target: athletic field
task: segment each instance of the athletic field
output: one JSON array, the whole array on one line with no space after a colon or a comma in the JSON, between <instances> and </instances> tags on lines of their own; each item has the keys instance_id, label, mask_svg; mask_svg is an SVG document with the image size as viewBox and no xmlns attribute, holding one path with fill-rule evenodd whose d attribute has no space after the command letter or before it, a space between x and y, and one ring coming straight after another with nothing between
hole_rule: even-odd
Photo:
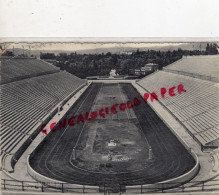
<instances>
[{"instance_id":1,"label":"athletic field","mask_svg":"<svg viewBox=\"0 0 219 195\"><path fill-rule=\"evenodd\" d=\"M51 132L37 148L30 159L30 164L34 170L41 174L50 178L70 183L89 185L117 184L126 185L149 184L170 179L181 175L187 172L194 167L195 162L191 155L187 152L183 146L163 122L143 99L131 84L105 84L91 84L86 91L65 117L67 119L80 114L90 113L94 111L104 110L105 117L99 116L93 120L82 122L73 126L69 126L55 132ZM141 101L140 105L130 108L120 111L119 106L122 103L126 103L129 99L132 104L134 97ZM117 113L113 114L110 109L114 104L119 104L116 108ZM149 147L152 147L153 158L149 160ZM73 148L75 148L76 154L75 159L73 156ZM109 107L109 113L104 109Z\"/></svg>"}]
</instances>

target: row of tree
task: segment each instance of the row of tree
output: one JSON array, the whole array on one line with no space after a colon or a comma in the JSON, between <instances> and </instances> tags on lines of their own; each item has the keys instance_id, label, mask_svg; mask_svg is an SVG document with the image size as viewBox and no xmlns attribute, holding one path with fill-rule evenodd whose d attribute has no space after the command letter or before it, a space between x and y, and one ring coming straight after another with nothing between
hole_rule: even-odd
<instances>
[{"instance_id":1,"label":"row of tree","mask_svg":"<svg viewBox=\"0 0 219 195\"><path fill-rule=\"evenodd\" d=\"M154 63L158 64L160 70L165 66L170 64L182 58L182 56L203 55L210 55L218 53L217 46L216 44L208 44L205 51L195 50L184 50L180 49L171 51L157 51L153 50L143 51L139 51L139 49L131 54L113 54L109 52L104 54L105 53L99 54L78 54L75 52L68 55L65 53L61 53L57 56L50 54L41 54L41 59L56 59L56 66L60 67L61 69L69 72L76 75L81 78L84 78L88 76L99 76L108 75L111 69L116 69L117 73L121 75L126 75L130 73L130 69L134 69L139 68L143 66L148 63Z\"/></svg>"},{"instance_id":2,"label":"row of tree","mask_svg":"<svg viewBox=\"0 0 219 195\"><path fill-rule=\"evenodd\" d=\"M182 56L201 55L209 55L218 54L218 48L217 44L207 44L205 51L197 50L184 50L180 49L171 51L158 51L154 50L140 51L138 49L130 54L113 54L109 52L104 54L105 53L99 54L77 54L76 52L69 54L65 53L61 53L57 56L53 53L40 53L40 58L46 60L53 60L56 66L60 67L61 70L65 70L81 78L85 78L88 76L100 76L109 75L110 69L116 69L116 72L122 75L126 75L130 74L130 69L136 69L141 67L148 63L153 63L158 64L160 70L165 66L170 64L182 58ZM13 56L13 52L7 51L4 55Z\"/></svg>"}]
</instances>

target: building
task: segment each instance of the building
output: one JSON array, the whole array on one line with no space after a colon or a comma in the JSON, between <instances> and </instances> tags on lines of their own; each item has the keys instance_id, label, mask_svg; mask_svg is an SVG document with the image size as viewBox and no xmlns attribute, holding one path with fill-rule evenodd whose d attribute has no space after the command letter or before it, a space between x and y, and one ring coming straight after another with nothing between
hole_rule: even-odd
<instances>
[{"instance_id":1,"label":"building","mask_svg":"<svg viewBox=\"0 0 219 195\"><path fill-rule=\"evenodd\" d=\"M137 75L146 75L151 72L157 71L158 69L158 64L150 63L149 63L144 66L140 68L136 69L131 69L129 70L130 74Z\"/></svg>"},{"instance_id":2,"label":"building","mask_svg":"<svg viewBox=\"0 0 219 195\"><path fill-rule=\"evenodd\" d=\"M158 70L158 64L150 63L147 64L143 67L141 67L141 71L143 72L152 71L153 72Z\"/></svg>"}]
</instances>

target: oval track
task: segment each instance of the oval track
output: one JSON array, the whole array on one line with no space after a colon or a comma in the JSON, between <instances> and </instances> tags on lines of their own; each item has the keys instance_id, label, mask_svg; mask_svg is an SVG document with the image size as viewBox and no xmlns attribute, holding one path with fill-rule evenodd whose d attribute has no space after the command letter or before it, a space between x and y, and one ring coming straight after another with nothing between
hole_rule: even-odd
<instances>
[{"instance_id":1,"label":"oval track","mask_svg":"<svg viewBox=\"0 0 219 195\"><path fill-rule=\"evenodd\" d=\"M62 130L60 130L54 133L50 133L40 145L36 149L30 159L30 164L33 169L39 173L47 177L65 182L86 185L101 185L104 183L117 183L126 185L149 184L177 177L187 172L193 168L195 164L195 160L193 158L163 122L150 107L148 104L146 104L138 92L129 84L121 84L123 91L131 101L135 97L141 100L140 106L134 107L134 111L144 134L152 148L155 159L153 162L147 164L144 170L134 171L136 172L118 173L110 174L85 171L72 166L69 162L72 153L72 149L77 141L84 124L80 124L73 127L68 127ZM101 84L92 84L65 117L67 119L75 114L89 112L94 101L101 86Z\"/></svg>"}]
</instances>

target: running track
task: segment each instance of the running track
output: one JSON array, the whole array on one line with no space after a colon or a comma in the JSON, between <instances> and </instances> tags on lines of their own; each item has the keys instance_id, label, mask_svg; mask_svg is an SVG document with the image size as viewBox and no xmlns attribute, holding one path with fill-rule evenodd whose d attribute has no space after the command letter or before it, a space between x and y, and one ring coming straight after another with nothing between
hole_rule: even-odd
<instances>
[{"instance_id":1,"label":"running track","mask_svg":"<svg viewBox=\"0 0 219 195\"><path fill-rule=\"evenodd\" d=\"M140 170L133 172L110 174L104 174L96 172L84 171L72 166L69 162L72 153L72 149L77 141L80 134L83 128L84 123L71 127L67 127L64 129L48 135L43 142L39 145L31 156L30 160L30 164L33 169L39 173L50 178L70 183L89 185L101 185L105 183L114 183L126 185L149 184L173 178L181 175L187 172L193 168L195 164L195 160L191 156L163 122L150 107L148 104L146 104L138 92L129 84L120 84L124 93L126 93L129 99L131 100L135 97L141 100L141 104L137 107L134 107L135 114L147 139L153 150L153 154L155 155L155 160L147 165L144 170ZM84 113L90 110L101 86L101 84L91 84L91 85L71 110L70 110L65 118L69 118L77 113Z\"/></svg>"}]
</instances>

